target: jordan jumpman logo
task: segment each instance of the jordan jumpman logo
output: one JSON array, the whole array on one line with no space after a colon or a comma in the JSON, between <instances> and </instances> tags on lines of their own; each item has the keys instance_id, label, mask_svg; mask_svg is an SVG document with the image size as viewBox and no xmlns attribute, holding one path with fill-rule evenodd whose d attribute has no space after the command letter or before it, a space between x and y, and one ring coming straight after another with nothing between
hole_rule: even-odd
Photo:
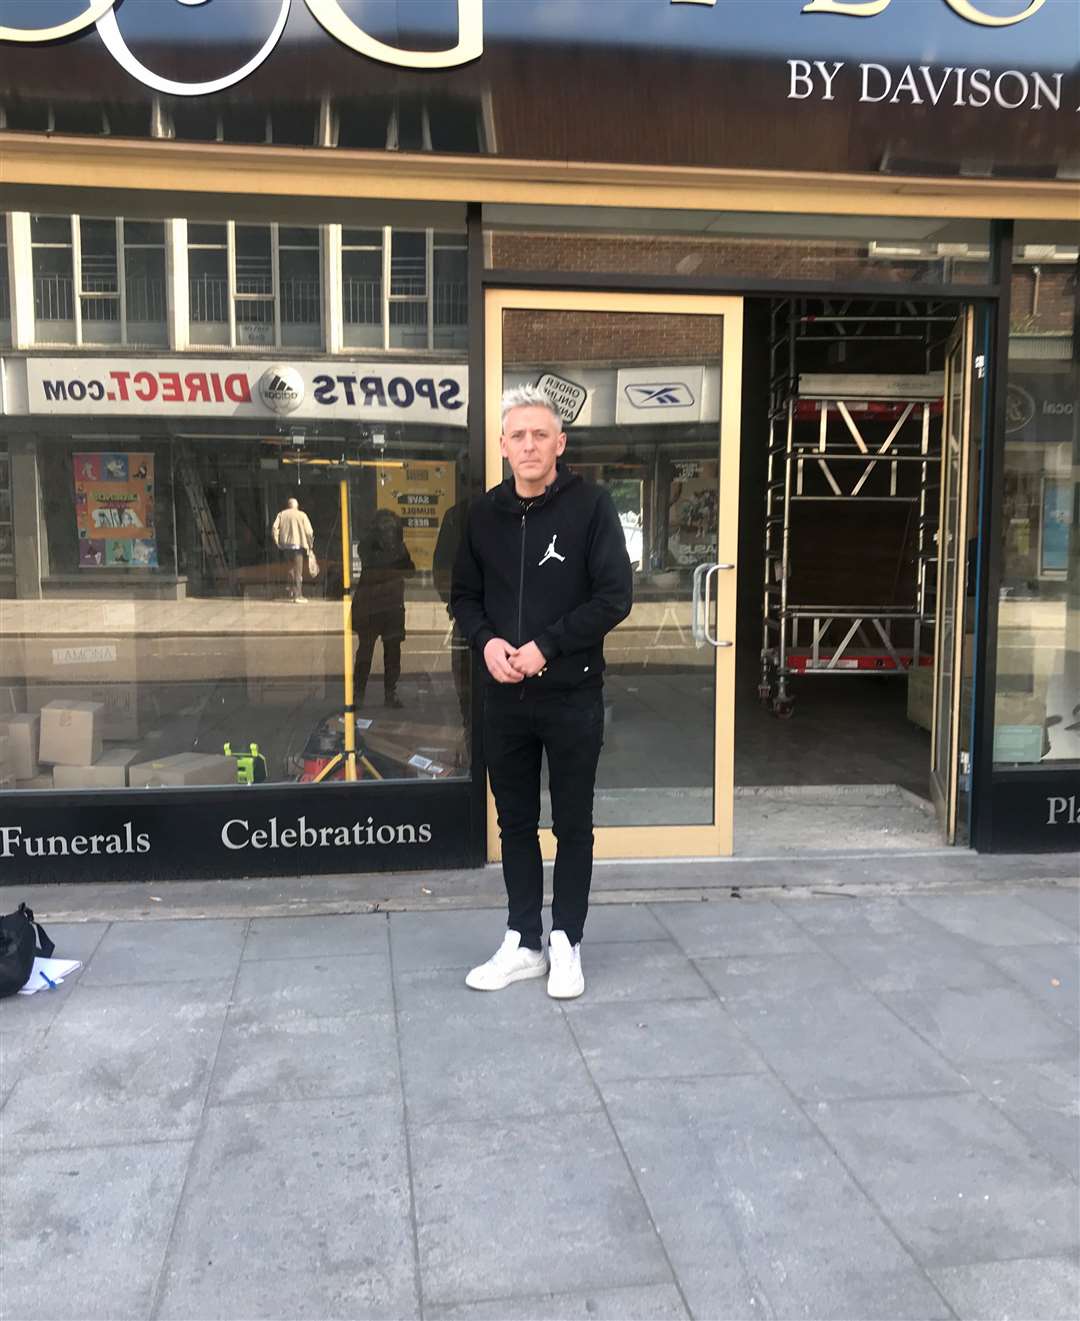
<instances>
[{"instance_id":1,"label":"jordan jumpman logo","mask_svg":"<svg viewBox=\"0 0 1080 1321\"><path fill-rule=\"evenodd\" d=\"M541 559L538 563L538 567L541 567L550 560L554 559L560 562L565 562L565 557L557 552L555 548L555 544L557 539L557 534L555 534Z\"/></svg>"}]
</instances>

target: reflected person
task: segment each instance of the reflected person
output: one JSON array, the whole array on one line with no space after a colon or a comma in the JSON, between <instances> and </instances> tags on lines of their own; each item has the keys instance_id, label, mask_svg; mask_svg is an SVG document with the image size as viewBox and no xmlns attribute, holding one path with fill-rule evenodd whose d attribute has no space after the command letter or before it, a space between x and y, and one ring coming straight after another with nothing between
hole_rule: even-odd
<instances>
[{"instance_id":1,"label":"reflected person","mask_svg":"<svg viewBox=\"0 0 1080 1321\"><path fill-rule=\"evenodd\" d=\"M282 510L276 516L272 526L272 536L275 544L281 551L287 565L288 598L295 603L306 603L303 594L303 571L305 559L314 548L314 532L307 514L301 510L297 499L291 496Z\"/></svg>"},{"instance_id":2,"label":"reflected person","mask_svg":"<svg viewBox=\"0 0 1080 1321\"><path fill-rule=\"evenodd\" d=\"M403 705L397 693L401 670L401 652L405 634L405 578L415 572L415 566L405 543L401 519L391 510L377 510L370 534L359 544L360 572L352 598L351 623L358 640L355 667L356 705L360 706L365 698L376 640L382 638L384 703L387 708L401 709Z\"/></svg>"}]
</instances>

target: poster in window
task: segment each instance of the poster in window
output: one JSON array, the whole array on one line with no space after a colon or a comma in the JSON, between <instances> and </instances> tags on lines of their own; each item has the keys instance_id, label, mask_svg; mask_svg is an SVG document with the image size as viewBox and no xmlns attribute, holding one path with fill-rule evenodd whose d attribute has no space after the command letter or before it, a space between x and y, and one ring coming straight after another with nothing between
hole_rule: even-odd
<instances>
[{"instance_id":1,"label":"poster in window","mask_svg":"<svg viewBox=\"0 0 1080 1321\"><path fill-rule=\"evenodd\" d=\"M157 568L155 512L154 458L151 453L118 452L84 452L73 454L74 495L79 546L79 563L81 568Z\"/></svg>"},{"instance_id":2,"label":"poster in window","mask_svg":"<svg viewBox=\"0 0 1080 1321\"><path fill-rule=\"evenodd\" d=\"M716 558L718 518L718 464L714 461L692 461L673 462L669 492L668 525L668 561L670 565L689 565Z\"/></svg>"},{"instance_id":3,"label":"poster in window","mask_svg":"<svg viewBox=\"0 0 1080 1321\"><path fill-rule=\"evenodd\" d=\"M387 465L378 469L377 508L392 510L402 520L405 542L417 570L431 571L434 550L442 520L454 504L456 492L456 464L452 461L405 461L400 467Z\"/></svg>"},{"instance_id":4,"label":"poster in window","mask_svg":"<svg viewBox=\"0 0 1080 1321\"><path fill-rule=\"evenodd\" d=\"M1068 556L1072 509L1072 482L1067 479L1046 477L1043 482L1042 503L1042 522L1040 552L1040 573L1045 576L1064 576L1068 569Z\"/></svg>"}]
</instances>

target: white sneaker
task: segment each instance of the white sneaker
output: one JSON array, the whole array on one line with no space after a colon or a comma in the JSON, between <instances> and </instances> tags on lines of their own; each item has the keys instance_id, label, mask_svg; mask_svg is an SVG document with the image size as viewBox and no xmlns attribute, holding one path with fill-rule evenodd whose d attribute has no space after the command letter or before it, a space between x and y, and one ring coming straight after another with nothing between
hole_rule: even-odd
<instances>
[{"instance_id":1,"label":"white sneaker","mask_svg":"<svg viewBox=\"0 0 1080 1321\"><path fill-rule=\"evenodd\" d=\"M565 932L555 929L550 933L548 947L550 962L550 971L547 988L550 997L562 999L576 998L581 995L586 987L581 965L580 943L571 947Z\"/></svg>"},{"instance_id":2,"label":"white sneaker","mask_svg":"<svg viewBox=\"0 0 1080 1321\"><path fill-rule=\"evenodd\" d=\"M498 951L486 962L472 969L466 976L466 985L473 989L484 991L500 990L517 981L544 976L548 969L548 961L543 952L520 947L520 932L508 930Z\"/></svg>"},{"instance_id":3,"label":"white sneaker","mask_svg":"<svg viewBox=\"0 0 1080 1321\"><path fill-rule=\"evenodd\" d=\"M301 604L306 604L308 599L302 596L298 596L293 598L294 603Z\"/></svg>"}]
</instances>

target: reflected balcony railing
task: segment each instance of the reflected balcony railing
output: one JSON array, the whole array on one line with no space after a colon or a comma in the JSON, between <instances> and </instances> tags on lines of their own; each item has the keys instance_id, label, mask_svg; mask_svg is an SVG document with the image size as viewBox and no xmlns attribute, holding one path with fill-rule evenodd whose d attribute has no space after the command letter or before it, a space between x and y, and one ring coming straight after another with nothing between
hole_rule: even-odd
<instances>
[{"instance_id":1,"label":"reflected balcony railing","mask_svg":"<svg viewBox=\"0 0 1080 1321\"><path fill-rule=\"evenodd\" d=\"M72 277L60 275L34 276L33 285L35 318L39 321L74 321L74 282Z\"/></svg>"}]
</instances>

